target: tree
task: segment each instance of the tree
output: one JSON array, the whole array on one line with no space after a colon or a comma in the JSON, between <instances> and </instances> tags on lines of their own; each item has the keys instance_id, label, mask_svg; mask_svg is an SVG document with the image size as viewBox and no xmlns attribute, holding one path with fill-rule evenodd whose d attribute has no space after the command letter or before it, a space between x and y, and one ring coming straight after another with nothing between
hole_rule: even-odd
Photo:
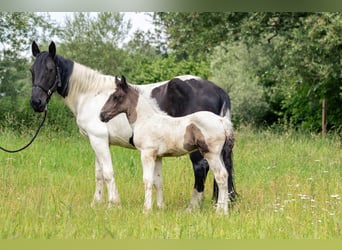
<instances>
[{"instance_id":1,"label":"tree","mask_svg":"<svg viewBox=\"0 0 342 250\"><path fill-rule=\"evenodd\" d=\"M7 113L16 114L25 107L22 103L24 101L18 97L21 95L27 97L30 86L29 62L28 55L30 55L30 46L33 40L37 39L43 33L47 34L53 31L53 28L46 17L32 13L16 12L10 13L4 12L0 12L0 103L0 120L5 122L5 117L9 115ZM25 98L26 107L28 103L29 102Z\"/></svg>"},{"instance_id":2,"label":"tree","mask_svg":"<svg viewBox=\"0 0 342 250\"><path fill-rule=\"evenodd\" d=\"M126 37L130 28L130 23L123 20L123 14L108 12L101 12L94 15L88 13L78 12L73 14L73 18L67 18L66 23L63 29L61 46L57 48L59 53L73 60L98 70L107 74L118 74L121 70L121 63L125 58L124 51L120 48L120 44Z\"/></svg>"},{"instance_id":3,"label":"tree","mask_svg":"<svg viewBox=\"0 0 342 250\"><path fill-rule=\"evenodd\" d=\"M215 57L222 58L228 61L222 61L222 66L230 60L229 56L224 55L224 48L240 43L247 46L247 50L251 51L257 48L262 50L258 55L267 58L268 63L254 70L251 84L262 86L264 90L264 94L270 110L265 118L270 123L278 119L288 117L297 126L317 131L320 127L321 105L322 100L326 100L328 104L328 128L340 128L342 123L341 88L341 70L342 18L341 13L303 13L299 12L293 13L284 12L226 13L213 13L156 13L154 17L156 24L166 33L168 44L179 58L186 58L190 55L207 60L209 55L214 51L214 58L211 57L212 62L217 65ZM236 61L240 68L241 74L245 71L244 67ZM219 45L221 55L213 49Z\"/></svg>"},{"instance_id":4,"label":"tree","mask_svg":"<svg viewBox=\"0 0 342 250\"><path fill-rule=\"evenodd\" d=\"M319 130L321 126L321 110L322 100L325 99L328 104L328 127L337 129L342 123L341 91L340 87L342 83L341 78L342 59L341 58L342 40L341 36L342 28L342 17L340 13L316 13L297 19L296 25L282 35L277 35L269 45L269 53L272 59L273 65L272 69L264 73L261 77L261 83L265 86L267 90L276 88L278 92L281 92L283 97L280 107L284 112L284 116L290 117L293 123L312 130Z\"/></svg>"},{"instance_id":5,"label":"tree","mask_svg":"<svg viewBox=\"0 0 342 250\"><path fill-rule=\"evenodd\" d=\"M230 95L232 108L232 116L235 125L244 124L262 125L269 110L269 108L264 95L263 88L259 83L257 72L263 68L268 67L269 62L267 57L263 54L263 50L261 46L255 46L251 49L248 50L246 45L241 43L236 43L234 44L224 44L215 48L211 56L211 71L212 75L211 79L217 84L221 86Z\"/></svg>"},{"instance_id":6,"label":"tree","mask_svg":"<svg viewBox=\"0 0 342 250\"><path fill-rule=\"evenodd\" d=\"M248 13L234 12L158 12L153 15L154 23L158 28L159 34L165 32L166 34L160 36L166 38L168 48L172 49L179 58L187 58L191 55L194 59L198 57L205 58L215 46L220 45L221 42L231 39L240 29L240 24L243 19L249 15Z\"/></svg>"}]
</instances>

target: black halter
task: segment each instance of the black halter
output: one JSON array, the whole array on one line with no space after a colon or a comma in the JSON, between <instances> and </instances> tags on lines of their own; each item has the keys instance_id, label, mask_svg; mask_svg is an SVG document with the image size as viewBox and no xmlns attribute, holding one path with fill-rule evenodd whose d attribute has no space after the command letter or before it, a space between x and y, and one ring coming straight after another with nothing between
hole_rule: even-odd
<instances>
[{"instance_id":1,"label":"black halter","mask_svg":"<svg viewBox=\"0 0 342 250\"><path fill-rule=\"evenodd\" d=\"M49 101L49 100L52 95L57 89L58 88L62 87L62 84L60 75L60 71L58 63L58 61L57 56L55 60L56 70L56 74L55 81L52 86L48 89L46 89L43 87L37 84L34 84L33 87L39 88L44 91L47 95L47 101Z\"/></svg>"}]
</instances>

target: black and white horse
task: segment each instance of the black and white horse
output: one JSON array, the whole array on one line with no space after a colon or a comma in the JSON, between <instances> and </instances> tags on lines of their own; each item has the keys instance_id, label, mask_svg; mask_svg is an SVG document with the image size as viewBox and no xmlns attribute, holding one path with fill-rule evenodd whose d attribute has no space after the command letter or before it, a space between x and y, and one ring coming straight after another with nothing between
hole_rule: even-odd
<instances>
[{"instance_id":1,"label":"black and white horse","mask_svg":"<svg viewBox=\"0 0 342 250\"><path fill-rule=\"evenodd\" d=\"M73 61L56 54L56 45L51 41L48 51L41 52L37 44L32 42L32 53L35 59L31 68L32 78L32 94L30 102L33 109L37 112L44 112L51 96L55 91L63 97L66 104L76 117L76 121L81 133L88 137L95 154L96 185L93 203L102 202L104 184L107 184L109 205L120 204L120 197L115 182L111 156L109 148L109 144L131 148L135 148L132 144L132 131L124 114L118 116L106 124L100 121L99 116L101 108L115 87L115 81L113 76L105 75ZM230 112L230 101L228 96L221 88L206 80L192 76L180 76L164 82L136 86L144 93L145 97L154 99L159 108L168 114L177 117L203 110L224 116ZM198 207L201 203L208 169L208 164L197 150L190 155L194 171L195 181L193 194L188 208ZM223 149L221 153L226 154L224 163L228 173L228 191L231 200L235 198L235 191L233 179L232 144ZM215 182L213 198L217 201L218 196L216 183Z\"/></svg>"},{"instance_id":2,"label":"black and white horse","mask_svg":"<svg viewBox=\"0 0 342 250\"><path fill-rule=\"evenodd\" d=\"M228 215L228 201L227 182L228 174L225 166L224 168L222 151L226 144L233 145L234 141L234 136L233 127L229 115L222 117L208 111L201 111L180 117L171 117L159 109L156 109L154 102L151 102L151 98L144 97L139 90L127 84L125 77L123 75L121 80L116 79L116 90L111 94L101 110L100 118L103 122L107 122L124 112L134 135L133 140L134 146L140 151L143 170L143 179L145 190L144 212L148 212L152 210L152 188L155 187L157 192L157 207L162 209L163 205L162 178L162 158L166 156L180 156L198 150L207 161L212 171L219 190L217 205L217 212L222 212Z\"/></svg>"}]
</instances>

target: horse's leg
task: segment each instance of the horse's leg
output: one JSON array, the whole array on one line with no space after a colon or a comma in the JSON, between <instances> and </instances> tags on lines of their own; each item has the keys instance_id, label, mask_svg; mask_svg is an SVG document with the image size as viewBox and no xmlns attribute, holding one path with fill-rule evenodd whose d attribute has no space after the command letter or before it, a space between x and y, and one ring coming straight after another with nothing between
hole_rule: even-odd
<instances>
[{"instance_id":1,"label":"horse's leg","mask_svg":"<svg viewBox=\"0 0 342 250\"><path fill-rule=\"evenodd\" d=\"M115 183L114 174L108 140L107 138L103 138L91 135L88 135L92 147L95 153L96 161L96 186L93 203L95 203L102 200L103 192L103 182L105 181L107 186L108 192L108 205L111 206L115 204L120 206L120 199L117 188Z\"/></svg>"},{"instance_id":2,"label":"horse's leg","mask_svg":"<svg viewBox=\"0 0 342 250\"><path fill-rule=\"evenodd\" d=\"M233 159L233 145L229 144L225 144L223 149L222 151L222 155L223 161L228 173L228 192L229 200L232 202L234 202L237 194L235 190L234 179Z\"/></svg>"},{"instance_id":3,"label":"horse's leg","mask_svg":"<svg viewBox=\"0 0 342 250\"><path fill-rule=\"evenodd\" d=\"M219 191L218 194L217 208L217 212L221 212L221 210L224 214L228 214L228 185L227 183L228 173L223 163L220 153L216 154L212 153L207 153L205 156L209 164L210 169L213 171L214 177L217 183Z\"/></svg>"},{"instance_id":4,"label":"horse's leg","mask_svg":"<svg viewBox=\"0 0 342 250\"><path fill-rule=\"evenodd\" d=\"M203 199L203 195L205 184L206 179L209 168L207 161L205 160L199 151L196 151L192 153L191 152L190 156L193 166L195 181L194 187L191 199L187 210L190 211L193 209L196 209L200 207Z\"/></svg>"},{"instance_id":5,"label":"horse's leg","mask_svg":"<svg viewBox=\"0 0 342 250\"><path fill-rule=\"evenodd\" d=\"M228 173L228 193L230 201L234 202L237 194L235 190L234 179L233 180L234 175L233 168L233 153L234 139L232 138L228 138L225 143L222 150L222 158L226 169Z\"/></svg>"},{"instance_id":6,"label":"horse's leg","mask_svg":"<svg viewBox=\"0 0 342 250\"><path fill-rule=\"evenodd\" d=\"M162 181L162 160L161 158L157 158L155 163L154 176L154 185L156 189L156 196L157 206L160 210L163 206L163 200Z\"/></svg>"},{"instance_id":7,"label":"horse's leg","mask_svg":"<svg viewBox=\"0 0 342 250\"><path fill-rule=\"evenodd\" d=\"M228 178L227 183L228 181L228 195L231 202L235 202L237 194L235 189L234 180L233 161L232 156L233 158L233 153L234 139L230 138L225 143L222 149L221 153L224 164L225 167L228 173ZM216 181L214 181L213 188L213 194L212 198L216 203L218 199L218 187Z\"/></svg>"},{"instance_id":8,"label":"horse's leg","mask_svg":"<svg viewBox=\"0 0 342 250\"><path fill-rule=\"evenodd\" d=\"M154 180L154 174L156 162L156 157L155 159L154 153L149 150L141 151L141 159L143 170L143 180L145 192L144 211L144 213L148 213L151 211L152 207L152 191Z\"/></svg>"},{"instance_id":9,"label":"horse's leg","mask_svg":"<svg viewBox=\"0 0 342 250\"><path fill-rule=\"evenodd\" d=\"M96 156L95 159L95 177L96 185L94 197L93 201L91 205L93 207L95 204L100 203L103 201L103 191L104 183L102 167L97 158Z\"/></svg>"}]
</instances>

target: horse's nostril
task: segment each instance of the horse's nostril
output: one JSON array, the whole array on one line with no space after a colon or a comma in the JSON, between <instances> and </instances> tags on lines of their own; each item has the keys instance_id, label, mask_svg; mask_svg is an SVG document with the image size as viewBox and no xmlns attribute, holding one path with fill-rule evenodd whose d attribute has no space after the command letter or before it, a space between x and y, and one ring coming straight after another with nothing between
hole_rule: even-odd
<instances>
[{"instance_id":1,"label":"horse's nostril","mask_svg":"<svg viewBox=\"0 0 342 250\"><path fill-rule=\"evenodd\" d=\"M106 113L102 112L101 114L100 112L100 118L102 122L106 122L110 119L108 119L108 115Z\"/></svg>"},{"instance_id":2,"label":"horse's nostril","mask_svg":"<svg viewBox=\"0 0 342 250\"><path fill-rule=\"evenodd\" d=\"M100 120L103 121L105 120L105 116L104 113L100 113Z\"/></svg>"},{"instance_id":3,"label":"horse's nostril","mask_svg":"<svg viewBox=\"0 0 342 250\"><path fill-rule=\"evenodd\" d=\"M45 106L43 103L44 102L40 99L31 99L30 102L32 108L37 112L42 112L44 110Z\"/></svg>"},{"instance_id":4,"label":"horse's nostril","mask_svg":"<svg viewBox=\"0 0 342 250\"><path fill-rule=\"evenodd\" d=\"M31 104L35 106L37 106L41 104L41 100L40 99L36 100L37 99L31 99Z\"/></svg>"}]
</instances>

